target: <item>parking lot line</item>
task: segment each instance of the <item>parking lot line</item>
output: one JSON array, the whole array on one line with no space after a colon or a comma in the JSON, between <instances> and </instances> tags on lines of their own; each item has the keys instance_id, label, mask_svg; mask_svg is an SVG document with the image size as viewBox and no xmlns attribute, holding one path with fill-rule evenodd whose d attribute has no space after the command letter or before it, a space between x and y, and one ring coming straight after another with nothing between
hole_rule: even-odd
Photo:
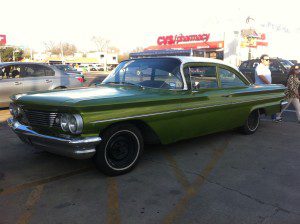
<instances>
[{"instance_id":1,"label":"parking lot line","mask_svg":"<svg viewBox=\"0 0 300 224\"><path fill-rule=\"evenodd\" d=\"M189 189L190 185L190 184L183 172L179 167L176 161L172 155L167 151L164 151L164 154L167 160L171 165L175 174L177 180L181 185L184 189L186 192Z\"/></svg>"},{"instance_id":2,"label":"parking lot line","mask_svg":"<svg viewBox=\"0 0 300 224\"><path fill-rule=\"evenodd\" d=\"M116 178L112 177L108 177L110 178L107 178L107 190L108 196L107 216L107 223L110 224L121 224L120 217L119 201L118 184Z\"/></svg>"},{"instance_id":3,"label":"parking lot line","mask_svg":"<svg viewBox=\"0 0 300 224\"><path fill-rule=\"evenodd\" d=\"M3 195L7 195L15 193L20 191L38 186L44 184L55 181L61 179L65 178L79 174L92 170L94 168L91 166L83 168L76 170L75 170L68 172L55 176L50 177L35 181L19 185L5 189L0 189L0 196Z\"/></svg>"},{"instance_id":4,"label":"parking lot line","mask_svg":"<svg viewBox=\"0 0 300 224\"><path fill-rule=\"evenodd\" d=\"M213 154L212 157L208 164L206 165L204 169L199 175L196 179L189 187L186 193L179 201L176 205L164 218L162 223L166 224L170 224L174 222L176 220L185 212L186 208L187 205L190 200L197 195L206 179L217 163L218 161L224 153L226 148L228 147L229 141L230 140L226 140L224 144L222 144L222 148L213 150Z\"/></svg>"},{"instance_id":5,"label":"parking lot line","mask_svg":"<svg viewBox=\"0 0 300 224\"><path fill-rule=\"evenodd\" d=\"M43 191L44 185L38 185L40 186L36 186L30 194L27 200L26 204L25 211L18 220L17 223L18 224L25 224L29 223L31 217L34 211L34 208L36 204L39 200Z\"/></svg>"}]
</instances>

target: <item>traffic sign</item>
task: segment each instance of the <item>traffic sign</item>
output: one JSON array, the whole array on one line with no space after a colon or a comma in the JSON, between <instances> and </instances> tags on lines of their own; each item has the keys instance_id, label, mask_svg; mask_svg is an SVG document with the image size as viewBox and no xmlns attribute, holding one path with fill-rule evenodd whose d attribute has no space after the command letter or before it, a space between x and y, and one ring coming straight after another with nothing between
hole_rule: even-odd
<instances>
[{"instance_id":1,"label":"traffic sign","mask_svg":"<svg viewBox=\"0 0 300 224\"><path fill-rule=\"evenodd\" d=\"M0 34L0 43L1 45L5 45L6 43L6 35Z\"/></svg>"}]
</instances>

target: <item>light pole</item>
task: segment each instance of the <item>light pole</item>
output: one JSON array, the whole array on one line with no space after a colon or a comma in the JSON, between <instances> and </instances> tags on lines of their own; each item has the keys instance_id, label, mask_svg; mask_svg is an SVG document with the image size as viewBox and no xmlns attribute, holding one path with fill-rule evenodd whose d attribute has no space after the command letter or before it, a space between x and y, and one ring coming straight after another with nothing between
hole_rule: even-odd
<instances>
[{"instance_id":1,"label":"light pole","mask_svg":"<svg viewBox=\"0 0 300 224\"><path fill-rule=\"evenodd\" d=\"M247 36L248 48L249 48L248 55L248 60L251 60L252 58L252 53L251 48L255 46L256 42L256 39L259 38L255 35L249 35Z\"/></svg>"},{"instance_id":2,"label":"light pole","mask_svg":"<svg viewBox=\"0 0 300 224\"><path fill-rule=\"evenodd\" d=\"M13 53L13 61L15 61L15 53L18 53L20 51L17 49L15 50L14 48Z\"/></svg>"}]
</instances>

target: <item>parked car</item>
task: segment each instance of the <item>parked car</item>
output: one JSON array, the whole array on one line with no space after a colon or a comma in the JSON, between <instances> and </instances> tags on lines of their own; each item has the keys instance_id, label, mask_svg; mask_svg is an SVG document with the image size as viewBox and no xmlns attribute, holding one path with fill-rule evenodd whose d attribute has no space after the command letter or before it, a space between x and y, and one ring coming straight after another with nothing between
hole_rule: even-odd
<instances>
[{"instance_id":1,"label":"parked car","mask_svg":"<svg viewBox=\"0 0 300 224\"><path fill-rule=\"evenodd\" d=\"M144 143L150 144L158 143L167 144L190 138L231 129L239 128L246 134L253 134L260 125L260 114L274 114L279 111L284 104L284 85L263 85L259 86L251 85L247 79L235 68L219 60L193 57L161 57L159 58L142 58L123 61L118 66L100 85L94 87L75 90L60 90L36 94L16 95L10 107L13 117L8 120L9 124L22 141L37 147L41 147L51 152L79 159L93 157L97 167L107 175L118 175L128 172L135 167L143 151Z\"/></svg>"},{"instance_id":2,"label":"parked car","mask_svg":"<svg viewBox=\"0 0 300 224\"><path fill-rule=\"evenodd\" d=\"M69 65L59 64L54 64L56 65L52 65L54 66L65 73L65 74L69 75L73 75L76 78L82 83L86 81L84 76L83 73L78 71L74 68Z\"/></svg>"},{"instance_id":3,"label":"parked car","mask_svg":"<svg viewBox=\"0 0 300 224\"><path fill-rule=\"evenodd\" d=\"M98 72L99 71L104 71L104 66L99 64L96 64L95 66Z\"/></svg>"},{"instance_id":4,"label":"parked car","mask_svg":"<svg viewBox=\"0 0 300 224\"><path fill-rule=\"evenodd\" d=\"M88 65L82 65L82 64L77 67L79 68L76 68L77 71L82 72L89 72L90 70L90 69Z\"/></svg>"},{"instance_id":5,"label":"parked car","mask_svg":"<svg viewBox=\"0 0 300 224\"><path fill-rule=\"evenodd\" d=\"M271 58L270 61L270 68L272 79L272 83L277 84L281 84L286 85L286 83L289 71L293 63L288 60L286 60L279 58ZM239 70L248 78L251 83L255 83L255 69L257 65L258 65L260 60L258 59L251 59L253 60L248 60L241 63Z\"/></svg>"},{"instance_id":6,"label":"parked car","mask_svg":"<svg viewBox=\"0 0 300 224\"><path fill-rule=\"evenodd\" d=\"M24 93L30 91L37 91L50 90L60 88L75 87L79 87L83 85L75 77L66 75L65 73L55 67L50 66L46 64L36 63L9 62L6 63L0 63L0 107L8 107L10 102L10 96L14 94L20 93Z\"/></svg>"},{"instance_id":7,"label":"parked car","mask_svg":"<svg viewBox=\"0 0 300 224\"><path fill-rule=\"evenodd\" d=\"M291 62L295 65L299 63L298 62L297 60L288 60Z\"/></svg>"},{"instance_id":8,"label":"parked car","mask_svg":"<svg viewBox=\"0 0 300 224\"><path fill-rule=\"evenodd\" d=\"M89 64L88 67L89 67L89 71L97 71L97 68L95 64Z\"/></svg>"}]
</instances>

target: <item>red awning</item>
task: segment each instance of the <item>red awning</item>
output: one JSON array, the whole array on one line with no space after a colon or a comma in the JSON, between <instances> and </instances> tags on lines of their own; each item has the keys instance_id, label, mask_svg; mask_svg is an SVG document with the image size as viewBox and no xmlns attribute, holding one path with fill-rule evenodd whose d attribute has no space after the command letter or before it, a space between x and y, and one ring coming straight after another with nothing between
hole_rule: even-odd
<instances>
[{"instance_id":1,"label":"red awning","mask_svg":"<svg viewBox=\"0 0 300 224\"><path fill-rule=\"evenodd\" d=\"M209 49L213 48L214 49L223 48L224 46L224 42L222 41L216 41L212 42L196 42L184 44L165 45L160 45L150 46L144 49L147 50L165 50L169 49L180 50L199 49Z\"/></svg>"}]
</instances>

